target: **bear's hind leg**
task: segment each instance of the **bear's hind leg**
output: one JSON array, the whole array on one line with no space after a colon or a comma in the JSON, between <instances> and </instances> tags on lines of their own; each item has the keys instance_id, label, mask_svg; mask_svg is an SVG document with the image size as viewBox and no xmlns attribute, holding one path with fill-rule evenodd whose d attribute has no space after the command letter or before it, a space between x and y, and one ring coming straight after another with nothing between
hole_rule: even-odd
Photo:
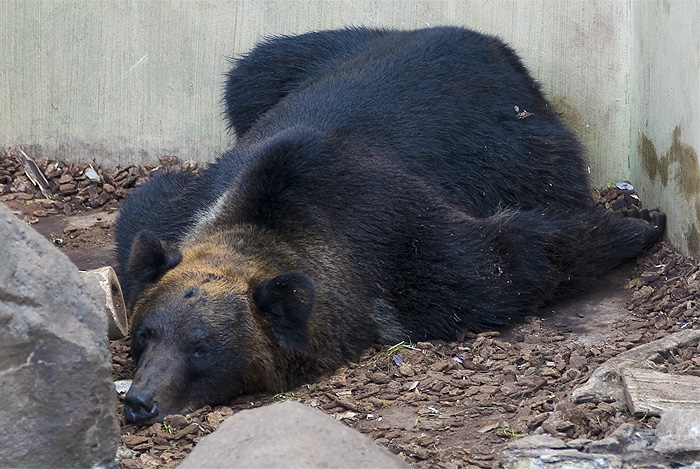
<instances>
[{"instance_id":1,"label":"bear's hind leg","mask_svg":"<svg viewBox=\"0 0 700 469\"><path fill-rule=\"evenodd\" d=\"M598 206L576 211L552 210L503 211L485 219L474 219L463 227L467 237L460 239L460 244L471 246L469 263L479 266L480 276L463 279L464 283L471 286L468 302L471 306L472 317L465 319L480 327L502 324L534 312L544 304L581 293L592 286L601 275L641 253L662 237L665 225L665 215L655 210L632 210L625 214L606 211ZM471 270L468 264L462 268L467 272ZM456 305L466 302L461 298ZM474 291L484 293L477 297Z\"/></svg>"},{"instance_id":2,"label":"bear's hind leg","mask_svg":"<svg viewBox=\"0 0 700 469\"><path fill-rule=\"evenodd\" d=\"M555 217L555 226L558 225L558 235L554 237L553 254L553 262L560 274L561 284L558 289L559 296L568 292L577 292L595 282L598 277L628 260L633 259L661 239L665 228L666 216L657 210L634 209L623 212L611 212L596 207L582 213L571 216Z\"/></svg>"}]
</instances>

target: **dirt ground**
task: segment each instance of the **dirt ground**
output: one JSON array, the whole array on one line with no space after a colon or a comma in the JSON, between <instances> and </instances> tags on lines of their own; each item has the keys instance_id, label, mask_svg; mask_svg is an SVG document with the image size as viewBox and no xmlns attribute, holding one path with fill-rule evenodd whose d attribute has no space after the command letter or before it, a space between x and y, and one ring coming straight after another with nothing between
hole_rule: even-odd
<instances>
[{"instance_id":1,"label":"dirt ground","mask_svg":"<svg viewBox=\"0 0 700 469\"><path fill-rule=\"evenodd\" d=\"M366 435L418 468L498 468L497 453L504 444L520 436L545 433L568 440L582 438L597 440L607 436L622 423L630 422L641 428L655 428L657 417L636 418L605 403L573 405L571 391L585 382L597 366L621 352L681 330L700 328L700 263L684 257L663 241L648 253L603 278L598 289L582 297L552 307L518 325L503 330L457 338L454 342L433 341L369 348L359 359L321 380L283 394L247 396L220 407L205 407L188 415L167 417L164 423L141 428L121 422L121 468L176 467L202 437L216 430L223 420L239 411L283 400L296 400L329 414ZM82 270L112 264L112 230L121 199L133 187L145 181L155 168L145 166L109 169L44 160L35 162L48 182L42 193L27 177L16 153L9 151L0 156L0 200L62 250ZM676 373L700 375L700 358L697 347L671 353L660 367ZM133 369L128 352L129 339L113 341L114 380L128 379ZM600 203L613 210L638 203L632 191L613 188L594 193ZM162 166L178 164L172 157L162 158ZM196 170L196 165L186 161L184 170Z\"/></svg>"}]
</instances>

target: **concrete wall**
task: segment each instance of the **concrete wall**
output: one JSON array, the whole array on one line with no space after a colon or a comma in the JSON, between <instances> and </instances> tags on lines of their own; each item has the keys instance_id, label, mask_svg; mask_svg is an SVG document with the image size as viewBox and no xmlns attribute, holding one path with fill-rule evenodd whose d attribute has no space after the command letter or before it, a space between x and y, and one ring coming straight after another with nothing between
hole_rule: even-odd
<instances>
[{"instance_id":1,"label":"concrete wall","mask_svg":"<svg viewBox=\"0 0 700 469\"><path fill-rule=\"evenodd\" d=\"M700 146L700 25L700 1L674 1L633 3L633 79L629 93L632 107L630 144L631 172L637 184L643 201L649 206L659 206L667 213L670 222L667 234L674 244L687 253L700 257L700 165L698 161Z\"/></svg>"},{"instance_id":2,"label":"concrete wall","mask_svg":"<svg viewBox=\"0 0 700 469\"><path fill-rule=\"evenodd\" d=\"M234 143L234 137L225 133L219 101L227 57L243 53L264 36L354 25L413 28L444 24L462 25L503 37L519 52L563 117L579 134L588 150L591 181L596 187L628 178L639 188L647 205L658 205L672 214L672 240L684 249L700 253L697 231L700 213L696 180L687 181L687 167L698 169L697 160L687 148L699 148L698 95L698 56L700 33L691 25L699 19L696 0L410 0L148 0L0 0L0 146L21 145L33 156L98 162L107 166L154 160L165 154L209 162ZM665 180L651 168L656 161L670 172ZM679 208L690 199L694 208ZM651 158L651 143L657 159ZM680 183L675 174L685 175Z\"/></svg>"},{"instance_id":3,"label":"concrete wall","mask_svg":"<svg viewBox=\"0 0 700 469\"><path fill-rule=\"evenodd\" d=\"M220 116L219 98L228 56L244 53L264 36L354 25L412 28L443 24L459 24L502 36L516 48L568 120L578 129L596 157L600 148L613 155L626 154L626 105L629 11L624 2L562 1L366 0L339 1L315 0L160 1L28 0L5 0L0 11L0 101L5 111L0 114L0 144L34 146L35 151L80 161L96 159L105 164L121 164L154 160L163 153L211 161L231 144ZM607 180L624 178L627 173L626 160L607 158L591 167L593 178Z\"/></svg>"}]
</instances>

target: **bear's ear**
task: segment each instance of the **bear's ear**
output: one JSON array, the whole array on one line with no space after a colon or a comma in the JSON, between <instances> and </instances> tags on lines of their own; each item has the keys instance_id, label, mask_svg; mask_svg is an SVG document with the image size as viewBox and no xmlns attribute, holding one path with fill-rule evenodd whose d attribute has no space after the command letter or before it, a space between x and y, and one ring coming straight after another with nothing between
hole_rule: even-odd
<instances>
[{"instance_id":1,"label":"bear's ear","mask_svg":"<svg viewBox=\"0 0 700 469\"><path fill-rule=\"evenodd\" d=\"M177 248L162 241L152 232L147 230L142 230L136 237L132 245L128 261L127 269L132 285L140 292L147 285L156 281L169 270L178 265L183 256Z\"/></svg>"},{"instance_id":2,"label":"bear's ear","mask_svg":"<svg viewBox=\"0 0 700 469\"><path fill-rule=\"evenodd\" d=\"M311 280L304 274L291 272L263 281L256 289L253 294L253 300L259 313L268 320L283 346L290 349L303 349L309 345L308 326L308 319L312 311L315 299L315 288Z\"/></svg>"}]
</instances>

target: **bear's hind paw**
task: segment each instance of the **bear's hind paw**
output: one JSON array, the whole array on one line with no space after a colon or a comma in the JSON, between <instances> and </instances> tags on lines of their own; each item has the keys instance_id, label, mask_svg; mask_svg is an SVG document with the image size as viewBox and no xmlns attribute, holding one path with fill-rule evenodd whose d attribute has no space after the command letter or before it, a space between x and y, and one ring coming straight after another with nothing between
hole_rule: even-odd
<instances>
[{"instance_id":1,"label":"bear's hind paw","mask_svg":"<svg viewBox=\"0 0 700 469\"><path fill-rule=\"evenodd\" d=\"M634 207L620 212L623 216L646 222L644 235L646 244L650 245L660 240L664 232L666 224L666 215L658 210L656 209L642 209Z\"/></svg>"}]
</instances>

